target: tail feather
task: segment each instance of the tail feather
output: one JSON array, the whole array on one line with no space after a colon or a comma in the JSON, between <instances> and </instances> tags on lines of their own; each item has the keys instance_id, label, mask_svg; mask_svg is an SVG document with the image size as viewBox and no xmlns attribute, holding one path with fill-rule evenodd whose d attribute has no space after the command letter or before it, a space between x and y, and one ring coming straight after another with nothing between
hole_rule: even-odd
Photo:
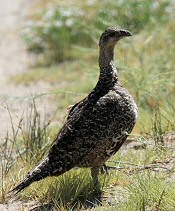
<instances>
[{"instance_id":1,"label":"tail feather","mask_svg":"<svg viewBox=\"0 0 175 211\"><path fill-rule=\"evenodd\" d=\"M50 165L49 167L49 159L47 156L47 158L40 163L40 164L35 167L35 169L26 175L25 179L9 192L10 193L14 193L12 194L16 195L21 191L26 188L31 184L36 181L38 181L42 179L43 179L48 176L52 173L52 169Z\"/></svg>"},{"instance_id":2,"label":"tail feather","mask_svg":"<svg viewBox=\"0 0 175 211\"><path fill-rule=\"evenodd\" d=\"M25 179L9 192L10 193L14 195L18 194L18 193L26 188L31 184L34 182L41 180L49 176L58 176L64 173L74 167L74 165L73 163L69 163L69 165L64 166L64 162L61 161L61 159L59 159L59 162L57 161L51 157L47 156L46 158L35 167L33 171L32 171L26 175Z\"/></svg>"},{"instance_id":3,"label":"tail feather","mask_svg":"<svg viewBox=\"0 0 175 211\"><path fill-rule=\"evenodd\" d=\"M23 179L25 180L20 183L14 188L9 192L9 194L13 193L14 195L15 196L24 189L29 186L32 182L26 177L27 178Z\"/></svg>"}]
</instances>

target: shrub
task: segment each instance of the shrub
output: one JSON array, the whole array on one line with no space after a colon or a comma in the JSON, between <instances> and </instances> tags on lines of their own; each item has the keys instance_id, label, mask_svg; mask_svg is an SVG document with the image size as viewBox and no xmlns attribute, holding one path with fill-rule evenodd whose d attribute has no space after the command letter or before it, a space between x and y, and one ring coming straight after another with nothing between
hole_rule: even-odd
<instances>
[{"instance_id":1,"label":"shrub","mask_svg":"<svg viewBox=\"0 0 175 211\"><path fill-rule=\"evenodd\" d=\"M38 53L45 53L48 58L46 58L50 61L58 62L62 61L66 59L70 56L70 52L69 52L71 45L77 43L77 37L79 37L81 41L86 35L85 31L81 27L79 20L83 18L84 14L83 10L77 7L64 8L56 6L57 7L51 7L44 11L41 16L39 20L32 21L30 20L26 25L22 33L24 38L28 45L30 50L34 51Z\"/></svg>"},{"instance_id":2,"label":"shrub","mask_svg":"<svg viewBox=\"0 0 175 211\"><path fill-rule=\"evenodd\" d=\"M26 25L22 33L24 38L27 43L30 50L40 53L44 53L49 62L59 62L71 57L71 46L77 44L83 46L91 46L94 42L98 40L99 36L104 29L110 26L118 26L126 28L135 32L137 32L147 25L154 26L157 24L166 20L168 11L167 9L170 4L170 1L158 1L154 0L142 1L137 0L133 1L123 0L118 1L110 0L106 0L104 1L88 1L88 3L83 3L82 6L70 6L51 5L42 11L36 20L30 20Z\"/></svg>"}]
</instances>

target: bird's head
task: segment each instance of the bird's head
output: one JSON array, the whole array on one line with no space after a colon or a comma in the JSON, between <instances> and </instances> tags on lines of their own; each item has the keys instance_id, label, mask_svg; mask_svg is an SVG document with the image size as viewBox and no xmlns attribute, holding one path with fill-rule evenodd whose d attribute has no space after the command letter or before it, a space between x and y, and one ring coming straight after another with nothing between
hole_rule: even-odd
<instances>
[{"instance_id":1,"label":"bird's head","mask_svg":"<svg viewBox=\"0 0 175 211\"><path fill-rule=\"evenodd\" d=\"M111 27L109 28L103 32L100 38L99 44L100 48L102 46L109 48L111 47L114 48L116 43L122 38L129 36L133 36L132 35L129 31L123 29L119 29L115 27Z\"/></svg>"}]
</instances>

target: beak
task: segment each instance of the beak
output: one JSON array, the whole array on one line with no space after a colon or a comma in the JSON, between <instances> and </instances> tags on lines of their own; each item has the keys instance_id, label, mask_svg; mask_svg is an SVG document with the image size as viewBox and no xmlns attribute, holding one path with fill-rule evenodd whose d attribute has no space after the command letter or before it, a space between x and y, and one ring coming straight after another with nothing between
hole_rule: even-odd
<instances>
[{"instance_id":1,"label":"beak","mask_svg":"<svg viewBox=\"0 0 175 211\"><path fill-rule=\"evenodd\" d=\"M132 36L132 33L128 31L126 32L126 36Z\"/></svg>"},{"instance_id":2,"label":"beak","mask_svg":"<svg viewBox=\"0 0 175 211\"><path fill-rule=\"evenodd\" d=\"M121 30L121 36L123 37L128 36L132 36L131 32L130 32L126 30Z\"/></svg>"}]
</instances>

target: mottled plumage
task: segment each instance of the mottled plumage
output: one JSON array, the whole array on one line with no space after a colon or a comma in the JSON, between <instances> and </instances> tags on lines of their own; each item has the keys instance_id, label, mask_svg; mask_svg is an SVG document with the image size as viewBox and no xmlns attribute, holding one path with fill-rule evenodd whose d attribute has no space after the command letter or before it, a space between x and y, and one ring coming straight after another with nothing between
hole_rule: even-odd
<instances>
[{"instance_id":1,"label":"mottled plumage","mask_svg":"<svg viewBox=\"0 0 175 211\"><path fill-rule=\"evenodd\" d=\"M34 170L27 174L26 179L11 191L18 192L29 186L32 182L40 180L48 176L53 176L60 175L74 167L88 167L92 168L92 176L94 180L94 183L98 183L98 171L100 167L104 165L107 160L118 151L134 127L137 117L137 107L132 97L129 93L120 83L116 69L113 60L114 48L117 41L122 38L127 36L131 36L131 33L125 30L114 28L109 28L101 35L99 43L100 51L99 58L100 74L99 79L95 87L89 95L71 108L66 122L58 134L47 156L40 164L36 166Z\"/></svg>"}]
</instances>

